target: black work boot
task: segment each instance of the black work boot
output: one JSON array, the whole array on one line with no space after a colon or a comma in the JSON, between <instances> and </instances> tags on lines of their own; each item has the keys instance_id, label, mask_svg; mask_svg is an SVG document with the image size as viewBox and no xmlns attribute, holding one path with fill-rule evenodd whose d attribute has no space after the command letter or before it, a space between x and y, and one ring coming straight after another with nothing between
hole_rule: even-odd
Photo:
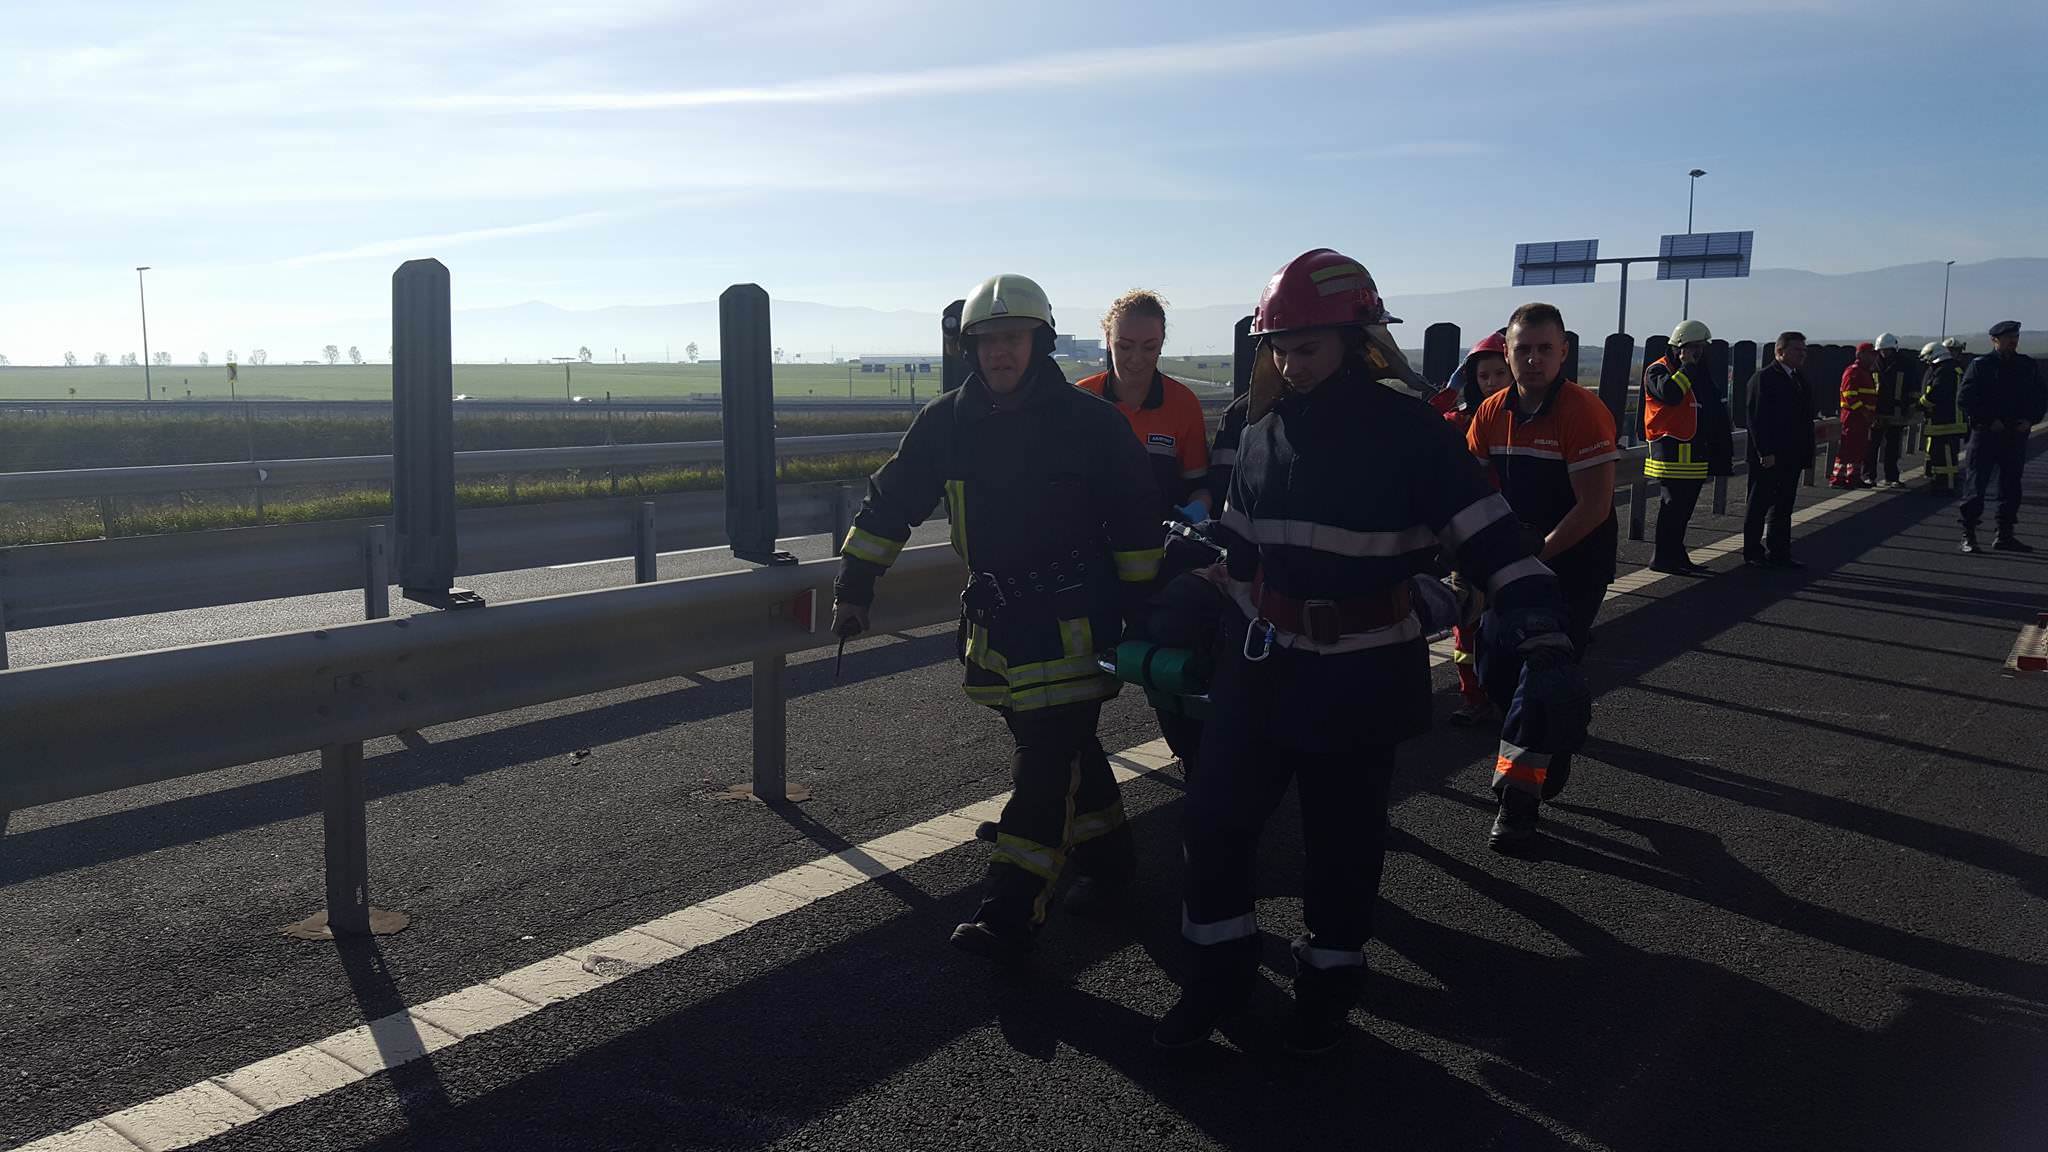
<instances>
[{"instance_id":1,"label":"black work boot","mask_svg":"<svg viewBox=\"0 0 2048 1152\"><path fill-rule=\"evenodd\" d=\"M2018 540L2014 534L2012 528L2000 528L1996 536L1992 547L1996 551L2023 553L2030 553L2034 551L2033 547Z\"/></svg>"},{"instance_id":2,"label":"black work boot","mask_svg":"<svg viewBox=\"0 0 2048 1152\"><path fill-rule=\"evenodd\" d=\"M990 843L995 843L999 833L999 824L995 821L982 821L976 825L975 838L979 841Z\"/></svg>"},{"instance_id":3,"label":"black work boot","mask_svg":"<svg viewBox=\"0 0 2048 1152\"><path fill-rule=\"evenodd\" d=\"M1309 937L1301 937L1294 941L1291 949L1296 960L1295 1004L1284 1046L1289 1053L1298 1056L1318 1056L1332 1051L1342 1043L1348 1032L1348 1014L1359 999L1363 989L1365 970L1362 964L1319 969L1308 962Z\"/></svg>"},{"instance_id":4,"label":"black work boot","mask_svg":"<svg viewBox=\"0 0 2048 1152\"><path fill-rule=\"evenodd\" d=\"M1189 945L1194 957L1194 971L1181 996L1156 1027L1152 1038L1157 1046L1169 1049L1186 1049L1205 1042L1217 1026L1244 1007L1254 987L1261 937L1254 935L1213 945Z\"/></svg>"},{"instance_id":5,"label":"black work boot","mask_svg":"<svg viewBox=\"0 0 2048 1152\"><path fill-rule=\"evenodd\" d=\"M1964 525L1962 540L1959 550L1965 554L1978 554L1980 550L1975 527L1971 525Z\"/></svg>"},{"instance_id":6,"label":"black work boot","mask_svg":"<svg viewBox=\"0 0 2048 1152\"><path fill-rule=\"evenodd\" d=\"M1540 802L1538 798L1519 789L1510 787L1498 790L1498 813L1489 835L1489 848L1499 852L1513 852L1525 849L1537 839Z\"/></svg>"}]
</instances>

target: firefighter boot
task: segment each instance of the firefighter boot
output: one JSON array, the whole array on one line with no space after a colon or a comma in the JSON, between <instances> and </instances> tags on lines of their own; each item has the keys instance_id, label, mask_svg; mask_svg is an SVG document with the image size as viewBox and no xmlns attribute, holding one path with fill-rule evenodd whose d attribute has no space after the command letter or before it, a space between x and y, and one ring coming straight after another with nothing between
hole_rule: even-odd
<instances>
[{"instance_id":1,"label":"firefighter boot","mask_svg":"<svg viewBox=\"0 0 2048 1152\"><path fill-rule=\"evenodd\" d=\"M1296 961L1295 1004L1284 1046L1289 1053L1298 1056L1319 1056L1341 1045L1348 1031L1348 1015L1359 999L1363 989L1366 968L1360 963L1319 969L1309 962L1310 939L1304 935L1293 942L1292 951Z\"/></svg>"},{"instance_id":2,"label":"firefighter boot","mask_svg":"<svg viewBox=\"0 0 2048 1152\"><path fill-rule=\"evenodd\" d=\"M1537 797L1515 788L1498 789L1498 812L1489 835L1489 848L1501 852L1512 852L1527 849L1537 838L1540 802Z\"/></svg>"},{"instance_id":3,"label":"firefighter boot","mask_svg":"<svg viewBox=\"0 0 2048 1152\"><path fill-rule=\"evenodd\" d=\"M1959 550L1965 554L1978 554L1980 550L1975 527L1971 525L1965 525L1963 529L1963 537Z\"/></svg>"},{"instance_id":4,"label":"firefighter boot","mask_svg":"<svg viewBox=\"0 0 2048 1152\"><path fill-rule=\"evenodd\" d=\"M1194 958L1194 973L1175 1004L1162 1019L1152 1036L1156 1045L1166 1049L1185 1049L1205 1042L1216 1027L1246 1005L1255 984L1261 938L1257 934L1211 945L1190 945Z\"/></svg>"}]
</instances>

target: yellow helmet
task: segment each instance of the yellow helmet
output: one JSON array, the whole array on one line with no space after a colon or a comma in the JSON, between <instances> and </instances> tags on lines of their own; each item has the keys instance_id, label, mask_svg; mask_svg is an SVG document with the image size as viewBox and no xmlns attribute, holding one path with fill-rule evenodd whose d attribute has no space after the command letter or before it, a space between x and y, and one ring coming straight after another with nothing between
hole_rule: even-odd
<instances>
[{"instance_id":1,"label":"yellow helmet","mask_svg":"<svg viewBox=\"0 0 2048 1152\"><path fill-rule=\"evenodd\" d=\"M1702 322L1688 319L1677 325L1672 331L1669 342L1672 347L1681 347L1687 344L1710 341L1712 337L1709 327Z\"/></svg>"},{"instance_id":2,"label":"yellow helmet","mask_svg":"<svg viewBox=\"0 0 2048 1152\"><path fill-rule=\"evenodd\" d=\"M1054 328L1054 319L1047 296L1037 283L1028 278L1013 274L999 274L980 283L965 301L961 317L962 335L975 335L992 331L1039 326Z\"/></svg>"}]
</instances>

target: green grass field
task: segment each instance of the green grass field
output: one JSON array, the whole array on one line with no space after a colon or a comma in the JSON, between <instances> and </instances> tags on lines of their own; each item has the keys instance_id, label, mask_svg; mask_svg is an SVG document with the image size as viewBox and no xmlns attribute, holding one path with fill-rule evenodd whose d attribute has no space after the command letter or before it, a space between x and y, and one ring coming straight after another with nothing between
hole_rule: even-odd
<instances>
[{"instance_id":1,"label":"green grass field","mask_svg":"<svg viewBox=\"0 0 2048 1152\"><path fill-rule=\"evenodd\" d=\"M683 399L718 396L720 384L718 364L571 364L566 383L562 365L454 365L454 391L481 399L558 400L578 394L598 403L609 393L616 399ZM389 365L273 365L258 367L240 366L233 396L244 399L387 400L391 390ZM80 366L76 367L0 367L0 400L143 399L144 383L142 368ZM909 397L914 383L902 376L859 372L858 365L783 364L775 367L776 395L792 399ZM231 396L224 366L174 365L150 370L159 399L226 399ZM1208 361L1208 370L1196 369L1196 360L1168 360L1162 367L1170 374L1227 382L1229 372L1220 358ZM922 400L936 393L940 377L936 371L915 378L915 395ZM1068 364L1069 375L1076 377L1100 370L1097 364Z\"/></svg>"}]
</instances>

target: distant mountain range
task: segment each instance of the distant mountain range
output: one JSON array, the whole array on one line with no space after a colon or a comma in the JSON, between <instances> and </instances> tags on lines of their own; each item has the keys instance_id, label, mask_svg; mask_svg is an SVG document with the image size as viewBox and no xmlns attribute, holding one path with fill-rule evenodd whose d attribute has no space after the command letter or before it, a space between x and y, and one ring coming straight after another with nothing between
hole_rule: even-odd
<instances>
[{"instance_id":1,"label":"distant mountain range","mask_svg":"<svg viewBox=\"0 0 2048 1152\"><path fill-rule=\"evenodd\" d=\"M1866 340L1887 329L1914 345L1935 338L1941 328L1943 264L1923 263L1834 276L1784 269L1758 270L1750 279L1694 282L1691 313L1726 338L1764 340L1786 328L1800 329L1816 340ZM616 349L631 360L683 359L685 344L695 341L704 360L718 356L718 306L710 301L675 305L610 307L576 312L537 302L508 307L457 311L453 318L454 354L463 361L536 361L587 346L602 361ZM1557 304L1589 344L1615 330L1618 279L1590 285L1478 289L1439 294L1403 295L1396 284L1384 284L1390 306L1406 322L1395 331L1406 346L1419 347L1425 326L1448 320L1471 334L1500 326L1517 305L1538 298ZM774 342L811 360L936 351L939 344L938 312L890 311L779 300L772 305ZM1949 291L1948 332L1971 335L1979 348L1989 324L2010 317L2033 329L2048 329L2048 258L2012 258L1954 267ZM1188 354L1228 350L1235 321L1250 310L1250 299L1237 304L1175 309L1170 316L1169 352ZM1680 317L1681 285L1644 279L1645 265L1630 282L1629 327L1639 339L1669 329ZM1068 329L1082 335L1104 304L1061 307Z\"/></svg>"}]
</instances>

